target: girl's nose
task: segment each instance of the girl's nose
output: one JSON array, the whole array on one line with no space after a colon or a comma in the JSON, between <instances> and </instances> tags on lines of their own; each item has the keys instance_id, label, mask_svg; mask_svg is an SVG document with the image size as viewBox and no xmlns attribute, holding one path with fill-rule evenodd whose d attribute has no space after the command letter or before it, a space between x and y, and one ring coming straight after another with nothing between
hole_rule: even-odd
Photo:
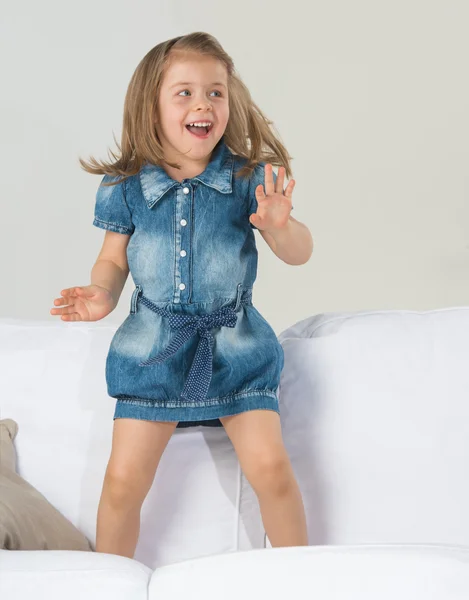
<instances>
[{"instance_id":1,"label":"girl's nose","mask_svg":"<svg viewBox=\"0 0 469 600\"><path fill-rule=\"evenodd\" d=\"M202 101L196 104L197 108L201 108L207 110L212 110L211 103L206 101Z\"/></svg>"},{"instance_id":2,"label":"girl's nose","mask_svg":"<svg viewBox=\"0 0 469 600\"><path fill-rule=\"evenodd\" d=\"M203 109L207 108L211 110L212 106L211 102L205 98L202 97L196 101L196 107L205 108Z\"/></svg>"}]
</instances>

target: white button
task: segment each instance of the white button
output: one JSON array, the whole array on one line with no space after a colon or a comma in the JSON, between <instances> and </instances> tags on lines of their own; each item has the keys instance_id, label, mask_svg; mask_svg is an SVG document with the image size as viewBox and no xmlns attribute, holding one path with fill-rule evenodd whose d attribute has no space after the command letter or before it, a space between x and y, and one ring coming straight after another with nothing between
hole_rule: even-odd
<instances>
[{"instance_id":1,"label":"white button","mask_svg":"<svg viewBox=\"0 0 469 600\"><path fill-rule=\"evenodd\" d=\"M185 250L181 250L180 253L180 254L182 257L186 256L186 252Z\"/></svg>"},{"instance_id":2,"label":"white button","mask_svg":"<svg viewBox=\"0 0 469 600\"><path fill-rule=\"evenodd\" d=\"M179 289L182 290L186 289L185 288L185 284L183 283L182 283L179 285Z\"/></svg>"},{"instance_id":3,"label":"white button","mask_svg":"<svg viewBox=\"0 0 469 600\"><path fill-rule=\"evenodd\" d=\"M183 193L186 194L187 194L191 191L190 190L188 187L184 187L183 189Z\"/></svg>"},{"instance_id":4,"label":"white button","mask_svg":"<svg viewBox=\"0 0 469 600\"><path fill-rule=\"evenodd\" d=\"M183 218L180 222L180 223L182 226L186 226L187 225L187 221L184 219Z\"/></svg>"}]
</instances>

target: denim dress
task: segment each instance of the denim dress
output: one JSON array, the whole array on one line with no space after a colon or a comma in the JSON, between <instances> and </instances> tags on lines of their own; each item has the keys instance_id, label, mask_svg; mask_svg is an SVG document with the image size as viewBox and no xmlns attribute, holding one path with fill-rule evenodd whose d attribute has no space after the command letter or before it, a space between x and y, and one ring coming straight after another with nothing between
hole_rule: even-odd
<instances>
[{"instance_id":1,"label":"denim dress","mask_svg":"<svg viewBox=\"0 0 469 600\"><path fill-rule=\"evenodd\" d=\"M283 349L273 329L253 304L253 285L256 279L258 259L254 229L248 217L257 210L255 187L264 183L264 162L257 165L251 177L234 178L246 159L232 154L222 138L213 151L210 162L201 174L180 182L171 178L162 167L146 162L137 174L114 186L97 188L93 226L131 236L127 248L127 260L134 284L128 315L113 336L106 359L105 375L109 396L116 399L114 418L132 418L155 421L178 422L178 427L221 426L219 418L257 409L279 411L277 391L284 362ZM121 179L105 175L102 183Z\"/></svg>"}]
</instances>

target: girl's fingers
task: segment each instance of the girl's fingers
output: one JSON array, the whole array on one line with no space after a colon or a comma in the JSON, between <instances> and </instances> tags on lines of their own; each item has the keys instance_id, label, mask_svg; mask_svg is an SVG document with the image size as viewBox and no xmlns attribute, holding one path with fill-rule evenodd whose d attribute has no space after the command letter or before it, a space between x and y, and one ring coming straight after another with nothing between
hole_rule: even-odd
<instances>
[{"instance_id":1,"label":"girl's fingers","mask_svg":"<svg viewBox=\"0 0 469 600\"><path fill-rule=\"evenodd\" d=\"M273 168L271 164L266 164L265 167L265 190L267 195L271 195L275 192L273 176Z\"/></svg>"},{"instance_id":2,"label":"girl's fingers","mask_svg":"<svg viewBox=\"0 0 469 600\"><path fill-rule=\"evenodd\" d=\"M62 308L54 308L50 310L51 314L58 314L62 315L67 314L71 314L75 312L75 307L72 305L68 306L66 306Z\"/></svg>"},{"instance_id":3,"label":"girl's fingers","mask_svg":"<svg viewBox=\"0 0 469 600\"><path fill-rule=\"evenodd\" d=\"M61 295L65 296L69 295L70 296L77 295L77 292L82 290L78 287L73 287L71 288L65 289L61 291Z\"/></svg>"},{"instance_id":4,"label":"girl's fingers","mask_svg":"<svg viewBox=\"0 0 469 600\"><path fill-rule=\"evenodd\" d=\"M54 301L55 304L64 305L62 304L67 304L71 297L70 295L66 295L60 298L56 298Z\"/></svg>"},{"instance_id":5,"label":"girl's fingers","mask_svg":"<svg viewBox=\"0 0 469 600\"><path fill-rule=\"evenodd\" d=\"M65 289L61 291L61 298L54 298L54 305L57 306L69 305L73 305L73 302L80 294L83 295L83 291L79 288L68 288L70 289ZM76 289L79 293L74 293Z\"/></svg>"},{"instance_id":6,"label":"girl's fingers","mask_svg":"<svg viewBox=\"0 0 469 600\"><path fill-rule=\"evenodd\" d=\"M256 187L255 191L255 195L257 200L261 200L265 198L264 188L262 184L260 184Z\"/></svg>"},{"instance_id":7,"label":"girl's fingers","mask_svg":"<svg viewBox=\"0 0 469 600\"><path fill-rule=\"evenodd\" d=\"M61 293L62 297L61 302L62 304L65 299L65 303L69 298L75 298L79 296L80 295L84 295L85 292L84 292L83 288L79 287L72 287L74 288L70 288L62 290Z\"/></svg>"},{"instance_id":8,"label":"girl's fingers","mask_svg":"<svg viewBox=\"0 0 469 600\"><path fill-rule=\"evenodd\" d=\"M284 195L290 199L291 199L293 190L295 183L296 182L292 179L287 186L286 191L285 189Z\"/></svg>"},{"instance_id":9,"label":"girl's fingers","mask_svg":"<svg viewBox=\"0 0 469 600\"><path fill-rule=\"evenodd\" d=\"M62 315L62 320L67 321L78 321L82 319L78 313L71 313L73 314Z\"/></svg>"},{"instance_id":10,"label":"girl's fingers","mask_svg":"<svg viewBox=\"0 0 469 600\"><path fill-rule=\"evenodd\" d=\"M252 213L254 214L250 215L250 220L253 225L257 227L258 226L260 227L262 224L262 219L256 213Z\"/></svg>"},{"instance_id":11,"label":"girl's fingers","mask_svg":"<svg viewBox=\"0 0 469 600\"><path fill-rule=\"evenodd\" d=\"M77 296L86 296L87 294L87 290L86 290L82 287L75 287L74 290L74 295Z\"/></svg>"},{"instance_id":12,"label":"girl's fingers","mask_svg":"<svg viewBox=\"0 0 469 600\"><path fill-rule=\"evenodd\" d=\"M82 301L77 299L84 294L84 290L80 287L74 287L70 288L67 288L61 291L61 298L54 299L55 308L50 309L50 315L60 315L62 320L67 321L81 321L82 319L80 315L76 310L76 303Z\"/></svg>"},{"instance_id":13,"label":"girl's fingers","mask_svg":"<svg viewBox=\"0 0 469 600\"><path fill-rule=\"evenodd\" d=\"M70 304L73 301L71 296L63 296L65 297L55 299L54 302L54 304L58 306Z\"/></svg>"},{"instance_id":14,"label":"girl's fingers","mask_svg":"<svg viewBox=\"0 0 469 600\"><path fill-rule=\"evenodd\" d=\"M283 192L283 188L285 173L285 168L282 166L280 166L278 172L276 183L276 192L282 194Z\"/></svg>"}]
</instances>

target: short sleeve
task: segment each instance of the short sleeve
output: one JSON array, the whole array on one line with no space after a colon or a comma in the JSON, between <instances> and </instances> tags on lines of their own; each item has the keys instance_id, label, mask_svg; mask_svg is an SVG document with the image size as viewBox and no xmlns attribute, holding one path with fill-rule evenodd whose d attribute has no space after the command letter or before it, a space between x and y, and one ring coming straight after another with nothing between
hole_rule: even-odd
<instances>
[{"instance_id":1,"label":"short sleeve","mask_svg":"<svg viewBox=\"0 0 469 600\"><path fill-rule=\"evenodd\" d=\"M121 177L113 177L108 175L104 175L96 194L95 210L93 224L95 226L107 230L130 235L134 232L134 226L131 213L126 201L125 190L125 181L112 186L102 186L101 184L121 179Z\"/></svg>"},{"instance_id":2,"label":"short sleeve","mask_svg":"<svg viewBox=\"0 0 469 600\"><path fill-rule=\"evenodd\" d=\"M262 183L265 192L265 162L260 162L254 169L250 179L249 190L249 210L248 212L249 216L256 213L258 204L255 193L256 187ZM273 174L274 184L275 184L277 180L277 174L273 170ZM257 229L253 224L249 221L251 228Z\"/></svg>"}]
</instances>

